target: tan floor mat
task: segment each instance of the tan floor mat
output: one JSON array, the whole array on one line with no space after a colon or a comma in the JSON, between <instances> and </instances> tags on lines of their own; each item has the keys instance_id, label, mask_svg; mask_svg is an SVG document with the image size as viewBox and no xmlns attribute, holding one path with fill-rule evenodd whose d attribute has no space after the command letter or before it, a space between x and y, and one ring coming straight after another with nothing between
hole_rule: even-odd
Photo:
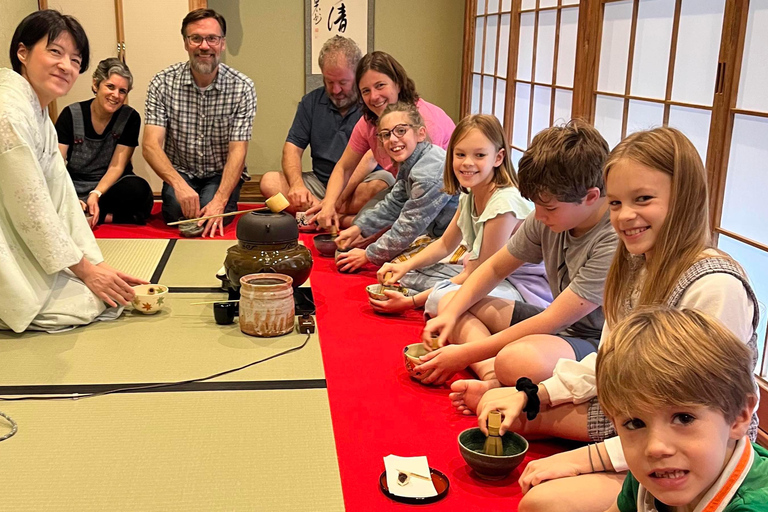
<instances>
[{"instance_id":1,"label":"tan floor mat","mask_svg":"<svg viewBox=\"0 0 768 512\"><path fill-rule=\"evenodd\" d=\"M218 287L222 284L215 276L224 263L228 248L237 244L237 240L177 240L172 253L158 282L169 287Z\"/></svg>"},{"instance_id":2,"label":"tan floor mat","mask_svg":"<svg viewBox=\"0 0 768 512\"><path fill-rule=\"evenodd\" d=\"M26 402L2 403L0 407L20 424L18 434L0 445L3 460L2 499L4 509L16 511L198 511L241 510L344 511L344 507L326 390L305 390L149 393L105 396L73 402ZM6 432L5 425L0 423L0 433Z\"/></svg>"},{"instance_id":3,"label":"tan floor mat","mask_svg":"<svg viewBox=\"0 0 768 512\"><path fill-rule=\"evenodd\" d=\"M154 315L144 315L129 308L119 319L109 322L99 322L63 333L53 334L31 332L20 334L0 332L0 360L4 361L0 375L0 386L82 384L97 384L178 381L201 377L246 364L301 344L306 337L297 333L275 338L258 338L242 334L237 323L224 326L215 324L211 304L192 306L192 302L224 299L226 294L169 293L166 308ZM243 381L324 379L324 372L317 332L303 349L221 378L228 381Z\"/></svg>"},{"instance_id":4,"label":"tan floor mat","mask_svg":"<svg viewBox=\"0 0 768 512\"><path fill-rule=\"evenodd\" d=\"M97 239L98 244L107 263L116 269L142 279L149 280L152 276L168 244L168 240L158 239Z\"/></svg>"}]
</instances>

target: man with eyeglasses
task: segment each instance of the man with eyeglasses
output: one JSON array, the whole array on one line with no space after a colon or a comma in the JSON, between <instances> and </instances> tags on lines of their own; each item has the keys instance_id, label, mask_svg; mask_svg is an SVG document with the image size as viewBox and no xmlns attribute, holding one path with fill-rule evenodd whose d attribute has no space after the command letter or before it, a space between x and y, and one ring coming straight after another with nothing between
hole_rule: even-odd
<instances>
[{"instance_id":1,"label":"man with eyeglasses","mask_svg":"<svg viewBox=\"0 0 768 512\"><path fill-rule=\"evenodd\" d=\"M337 162L341 157L349 141L352 130L362 115L355 86L355 69L362 56L360 48L352 39L337 35L327 41L321 49L318 58L324 85L306 94L300 102L282 152L282 172L274 171L266 173L260 180L260 189L263 195L268 197L279 192L286 196L290 203L288 210L292 213L304 211L319 203L325 196L327 183ZM379 168L367 175L363 182L342 194L347 200L341 209L341 213L354 214L377 193L394 185L394 176L388 171ZM307 146L311 146L312 172L303 172L302 157Z\"/></svg>"},{"instance_id":2,"label":"man with eyeglasses","mask_svg":"<svg viewBox=\"0 0 768 512\"><path fill-rule=\"evenodd\" d=\"M226 47L226 20L212 9L198 9L191 12L183 19L181 31L190 61L175 64L158 73L150 83L146 100L143 155L151 167L164 181L162 192L164 220L168 222L236 211L242 183L250 178L244 165L256 110L256 93L252 80L242 73L220 62L221 54ZM232 221L233 216L202 221L195 229L181 231L186 236L215 236L217 231L223 235L224 225Z\"/></svg>"}]
</instances>

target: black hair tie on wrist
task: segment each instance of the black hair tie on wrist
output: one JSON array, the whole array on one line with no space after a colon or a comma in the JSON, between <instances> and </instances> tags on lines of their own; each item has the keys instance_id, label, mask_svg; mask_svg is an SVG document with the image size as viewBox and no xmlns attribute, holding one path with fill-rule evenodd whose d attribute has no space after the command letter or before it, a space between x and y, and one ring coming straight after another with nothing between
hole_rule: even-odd
<instances>
[{"instance_id":1,"label":"black hair tie on wrist","mask_svg":"<svg viewBox=\"0 0 768 512\"><path fill-rule=\"evenodd\" d=\"M527 398L527 403L523 410L526 414L529 421L535 419L540 410L540 400L538 396L538 385L534 384L528 377L522 377L517 380L516 385L517 390L526 394Z\"/></svg>"}]
</instances>

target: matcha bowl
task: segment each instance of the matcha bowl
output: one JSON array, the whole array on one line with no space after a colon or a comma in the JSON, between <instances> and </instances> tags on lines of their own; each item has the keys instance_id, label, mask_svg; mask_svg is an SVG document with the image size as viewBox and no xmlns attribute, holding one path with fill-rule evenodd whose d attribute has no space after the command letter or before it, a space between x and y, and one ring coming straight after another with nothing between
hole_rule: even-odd
<instances>
[{"instance_id":1,"label":"matcha bowl","mask_svg":"<svg viewBox=\"0 0 768 512\"><path fill-rule=\"evenodd\" d=\"M458 441L460 452L465 461L475 472L479 478L490 480L500 480L506 478L524 459L528 449L528 442L519 434L512 432L506 432L502 438L504 454L499 456L487 455L483 452L486 436L477 426L463 431L458 437Z\"/></svg>"}]
</instances>

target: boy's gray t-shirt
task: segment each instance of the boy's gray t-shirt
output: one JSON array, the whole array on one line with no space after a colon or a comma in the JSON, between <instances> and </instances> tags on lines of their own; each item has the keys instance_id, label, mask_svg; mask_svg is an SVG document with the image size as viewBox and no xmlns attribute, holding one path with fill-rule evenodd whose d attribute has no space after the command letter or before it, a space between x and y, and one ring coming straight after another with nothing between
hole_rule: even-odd
<instances>
[{"instance_id":1,"label":"boy's gray t-shirt","mask_svg":"<svg viewBox=\"0 0 768 512\"><path fill-rule=\"evenodd\" d=\"M599 339L604 321L602 305L606 277L618 243L618 238L610 223L609 211L606 212L600 221L586 233L578 237L572 236L569 232L555 233L535 218L535 212L530 213L521 226L507 244L508 251L515 257L525 262L534 263L544 262L553 298L557 298L560 293L567 288L580 297L600 306L565 330L563 334L570 336Z\"/></svg>"}]
</instances>

